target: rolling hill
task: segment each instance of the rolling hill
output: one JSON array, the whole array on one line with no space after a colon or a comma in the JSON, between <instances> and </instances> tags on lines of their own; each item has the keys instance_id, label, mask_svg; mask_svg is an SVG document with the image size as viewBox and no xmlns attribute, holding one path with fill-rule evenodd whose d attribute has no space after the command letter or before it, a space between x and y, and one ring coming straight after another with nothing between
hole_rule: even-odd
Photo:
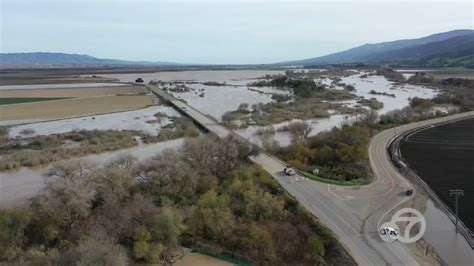
<instances>
[{"instance_id":1,"label":"rolling hill","mask_svg":"<svg viewBox=\"0 0 474 266\"><path fill-rule=\"evenodd\" d=\"M164 62L129 61L123 60L97 58L89 55L81 54L55 53L43 52L35 52L31 53L0 53L0 67L11 66L21 67L22 66L95 66L118 65L176 65L176 63Z\"/></svg>"},{"instance_id":2,"label":"rolling hill","mask_svg":"<svg viewBox=\"0 0 474 266\"><path fill-rule=\"evenodd\" d=\"M443 67L443 61L452 66L474 67L472 58L474 55L474 30L457 30L436 34L416 39L401 40L372 44L367 44L344 51L324 56L313 58L282 63L280 64L295 65L317 65L347 63L387 63L404 64L420 66L432 66Z\"/></svg>"}]
</instances>

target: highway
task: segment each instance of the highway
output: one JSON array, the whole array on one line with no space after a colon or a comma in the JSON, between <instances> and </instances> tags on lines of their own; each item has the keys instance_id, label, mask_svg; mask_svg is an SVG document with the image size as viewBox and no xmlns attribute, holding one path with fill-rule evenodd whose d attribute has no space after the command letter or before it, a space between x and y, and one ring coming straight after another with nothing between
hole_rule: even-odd
<instances>
[{"instance_id":1,"label":"highway","mask_svg":"<svg viewBox=\"0 0 474 266\"><path fill-rule=\"evenodd\" d=\"M369 147L369 157L375 181L368 185L356 187L345 187L325 184L309 180L297 175L289 177L282 173L285 163L263 151L256 156L249 158L254 162L260 165L270 174L293 196L310 212L332 231L359 265L406 265L433 264L437 262L426 256L415 255L412 247L397 241L390 243L382 241L378 234L380 224L391 219L390 214L397 210L403 204L413 200L415 193L411 197L405 196L406 189L412 188L408 180L404 178L392 164L386 148L395 136L416 128L463 118L473 116L474 112L469 112L405 125L383 131L372 138ZM190 117L197 123L220 137L224 137L234 133L214 120L183 102L174 98L156 87L149 87L157 94L171 102L178 110Z\"/></svg>"}]
</instances>

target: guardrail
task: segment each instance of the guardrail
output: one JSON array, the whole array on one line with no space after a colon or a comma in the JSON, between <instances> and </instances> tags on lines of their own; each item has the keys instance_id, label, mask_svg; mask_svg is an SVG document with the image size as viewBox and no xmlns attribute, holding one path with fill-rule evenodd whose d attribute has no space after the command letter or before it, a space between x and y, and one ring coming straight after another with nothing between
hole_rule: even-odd
<instances>
[{"instance_id":1,"label":"guardrail","mask_svg":"<svg viewBox=\"0 0 474 266\"><path fill-rule=\"evenodd\" d=\"M453 120L427 125L409 130L395 137L389 142L389 146L387 147L391 160L401 174L405 177L420 190L422 190L434 203L438 205L440 209L444 212L453 223L455 223L456 215L447 205L416 172L416 171L411 168L409 163L401 156L400 148L401 144L408 136L435 126L472 118L472 116L468 116ZM474 249L474 232L470 230L468 226L460 219L458 221L458 228L460 233L466 240L469 245Z\"/></svg>"}]
</instances>

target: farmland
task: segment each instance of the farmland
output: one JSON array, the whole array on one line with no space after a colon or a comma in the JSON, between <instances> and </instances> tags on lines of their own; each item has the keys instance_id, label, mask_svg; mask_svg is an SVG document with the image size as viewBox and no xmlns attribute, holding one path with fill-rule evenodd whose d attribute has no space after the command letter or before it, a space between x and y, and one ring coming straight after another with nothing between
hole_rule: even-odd
<instances>
[{"instance_id":1,"label":"farmland","mask_svg":"<svg viewBox=\"0 0 474 266\"><path fill-rule=\"evenodd\" d=\"M0 106L0 120L42 119L58 119L63 118L89 115L141 108L152 104L152 101L150 97L146 95L120 96L113 95L111 96L104 96L84 98L77 98L61 100L41 102L37 102L25 104L18 104L4 105Z\"/></svg>"},{"instance_id":2,"label":"farmland","mask_svg":"<svg viewBox=\"0 0 474 266\"><path fill-rule=\"evenodd\" d=\"M451 123L427 129L419 132L407 137L401 148L402 156L412 169L414 169L417 173L450 208L454 211L454 198L449 195L450 189L464 189L464 196L459 199L459 213L461 218L472 231L474 227L474 184L473 180L474 176L474 167L471 165L474 160L474 119L470 119Z\"/></svg>"},{"instance_id":3,"label":"farmland","mask_svg":"<svg viewBox=\"0 0 474 266\"><path fill-rule=\"evenodd\" d=\"M15 104L21 103L36 102L44 101L57 100L66 99L62 97L5 97L7 98L2 97L1 99L0 97L0 105Z\"/></svg>"},{"instance_id":4,"label":"farmland","mask_svg":"<svg viewBox=\"0 0 474 266\"><path fill-rule=\"evenodd\" d=\"M144 88L140 86L117 86L113 87L98 87L76 88L34 89L15 89L1 90L2 97L85 97L98 96L120 94L142 93L146 92Z\"/></svg>"}]
</instances>

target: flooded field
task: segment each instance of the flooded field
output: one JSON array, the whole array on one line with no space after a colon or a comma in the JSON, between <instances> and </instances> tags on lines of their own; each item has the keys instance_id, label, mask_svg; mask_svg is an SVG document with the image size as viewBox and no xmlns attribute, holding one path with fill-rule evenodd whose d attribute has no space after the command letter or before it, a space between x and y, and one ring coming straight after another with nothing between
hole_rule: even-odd
<instances>
[{"instance_id":1,"label":"flooded field","mask_svg":"<svg viewBox=\"0 0 474 266\"><path fill-rule=\"evenodd\" d=\"M269 127L251 126L247 128L241 129L236 130L237 134L245 138L258 145L262 144L261 137L268 138L268 136L260 135L257 133L273 127L275 130L275 134L271 136L282 146L288 146L291 142L291 134L287 131L278 131L283 127L284 127L293 122L300 121L302 120L294 120L276 124ZM312 129L308 136L312 136L316 135L321 132L328 130L334 127L339 127L345 124L350 123L356 119L356 116L348 115L334 114L327 118L304 120L311 125Z\"/></svg>"},{"instance_id":2,"label":"flooded field","mask_svg":"<svg viewBox=\"0 0 474 266\"><path fill-rule=\"evenodd\" d=\"M467 119L461 121L438 126L421 131L407 137L401 146L401 153L405 161L432 189L454 212L454 197L450 197L450 189L464 189L465 196L460 198L459 203L459 213L461 218L470 229L474 230L474 185L474 168L472 164L474 160L474 119Z\"/></svg>"},{"instance_id":3,"label":"flooded field","mask_svg":"<svg viewBox=\"0 0 474 266\"><path fill-rule=\"evenodd\" d=\"M366 78L361 78L359 74L347 77L342 77L342 83L353 85L356 89L355 94L366 99L375 98L384 104L383 108L377 111L379 114L383 114L393 110L402 108L409 105L409 98L419 97L420 98L432 98L437 95L437 92L426 87L406 84L401 85L388 81L384 76L369 76Z\"/></svg>"},{"instance_id":4,"label":"flooded field","mask_svg":"<svg viewBox=\"0 0 474 266\"><path fill-rule=\"evenodd\" d=\"M271 93L282 94L289 94L288 92L267 87L250 90L245 86L207 86L200 84L188 84L187 86L195 90L189 92L171 93L176 97L180 97L193 107L206 114L210 115L220 121L223 114L227 112L236 110L240 104L245 103L249 104L249 105L261 103L265 104L273 101Z\"/></svg>"},{"instance_id":5,"label":"flooded field","mask_svg":"<svg viewBox=\"0 0 474 266\"><path fill-rule=\"evenodd\" d=\"M197 109L218 119L226 112L235 110L243 103L253 104L260 103L267 103L272 101L272 94L284 94L289 92L268 87L250 87L246 85L266 75L281 75L285 71L257 70L220 70L218 71L192 71L126 74L107 74L103 76L117 79L123 82L130 82L140 77L146 82L153 80L160 80L170 82L184 82L191 90L183 92L174 92L175 96L181 98ZM77 130L110 129L137 129L152 134L157 134L162 126L170 123L170 117L180 116L177 112L170 107L158 106L153 106L141 109L84 117L37 123L31 120L23 120L32 123L10 127L9 138L23 137L22 132L31 128L34 132L28 136L61 133ZM364 79L358 74L342 78L343 83L355 85L355 94L369 98L373 97L384 103L384 108L378 112L383 113L406 106L410 97L431 98L437 93L427 88L407 85L401 86L392 83L380 76L370 76ZM2 204L11 204L19 199L26 200L30 196L35 194L43 185L42 175L48 168L22 168L17 171L0 173L0 192ZM146 158L166 148L180 146L184 139L179 139L172 141L140 146L129 149L104 154L87 156L84 158L99 162L103 162L121 153L130 153L140 158ZM331 110L329 118L307 120L312 126L312 135L355 120L357 116L343 115ZM261 144L258 132L271 127L250 126L244 129L238 129L237 133L255 143ZM271 125L276 131L274 138L282 145L288 145L291 140L289 133L278 129L287 125L292 121ZM159 122L151 123L146 122L155 119L153 115L158 112L162 112L167 115ZM329 77L322 77L319 81L328 85L332 84ZM381 93L394 94L395 97L371 94L371 90ZM201 83L210 82L226 83L221 86L212 86ZM357 106L356 100L344 101L347 106ZM69 84L71 88L77 85L95 86L90 84ZM12 123L12 121L5 121L3 125Z\"/></svg>"},{"instance_id":6,"label":"flooded field","mask_svg":"<svg viewBox=\"0 0 474 266\"><path fill-rule=\"evenodd\" d=\"M179 117L180 115L175 109L165 106L153 106L142 109L92 116L43 122L14 126L10 127L9 138L24 137L29 137L39 135L45 135L62 133L80 130L140 130L150 134L157 135L162 127L171 123L170 117ZM159 112L166 114L168 117L162 117L160 121L152 122L157 119L154 115ZM35 132L27 135L21 133L30 129Z\"/></svg>"},{"instance_id":7,"label":"flooded field","mask_svg":"<svg viewBox=\"0 0 474 266\"><path fill-rule=\"evenodd\" d=\"M224 113L236 110L241 103L255 104L272 102L272 94L280 94L289 92L269 87L248 87L247 84L258 80L267 75L273 75L284 74L284 71L242 70L211 70L207 71L191 71L125 74L108 74L102 76L117 79L123 82L132 82L140 76L146 82L153 80L159 80L169 82L188 82L185 86L190 88L190 91L180 92L173 92L174 96L182 99L195 108L220 120ZM369 76L365 78L360 77L364 72L359 73L346 77L341 77L341 82L355 87L354 94L365 99L375 98L384 104L383 108L377 111L380 115L396 109L401 109L409 104L409 98L417 97L424 98L433 98L438 92L423 86L403 85L392 83L382 76ZM322 119L311 119L307 121L313 125L312 135L355 119L355 117L334 113L331 117ZM285 122L266 127L251 126L245 129L238 129L237 133L255 143L260 144L259 137L254 134L263 129L272 127L276 129L289 123ZM276 132L275 139L282 145L289 145L290 139L288 132ZM315 81L329 86L333 84L330 76L323 76ZM210 81L226 84L223 86L207 86L201 83ZM358 105L357 100L340 102L347 106L353 107ZM314 69L321 74L325 72L321 69ZM340 86L334 85L334 89L344 89ZM312 70L304 70L308 72Z\"/></svg>"},{"instance_id":8,"label":"flooded field","mask_svg":"<svg viewBox=\"0 0 474 266\"><path fill-rule=\"evenodd\" d=\"M194 71L174 71L150 73L113 74L96 74L104 77L117 79L122 82L133 82L138 78L142 78L145 83L154 80L159 80L168 82L175 81L184 81L205 82L212 81L235 85L246 85L250 80L262 77L266 75L273 75L284 74L284 71L272 70L198 70Z\"/></svg>"},{"instance_id":9,"label":"flooded field","mask_svg":"<svg viewBox=\"0 0 474 266\"><path fill-rule=\"evenodd\" d=\"M44 186L44 179L43 175L47 172L50 166L42 166L44 167L30 168L25 167L12 171L0 172L0 208L22 206L27 203L30 198L38 193ZM143 145L143 144L132 148L111 152L86 156L78 158L70 159L70 161L76 161L80 159L99 164L103 164L121 155L129 154L140 160L144 160L162 152L164 149L173 149L181 147L185 139L177 139L175 140Z\"/></svg>"}]
</instances>

